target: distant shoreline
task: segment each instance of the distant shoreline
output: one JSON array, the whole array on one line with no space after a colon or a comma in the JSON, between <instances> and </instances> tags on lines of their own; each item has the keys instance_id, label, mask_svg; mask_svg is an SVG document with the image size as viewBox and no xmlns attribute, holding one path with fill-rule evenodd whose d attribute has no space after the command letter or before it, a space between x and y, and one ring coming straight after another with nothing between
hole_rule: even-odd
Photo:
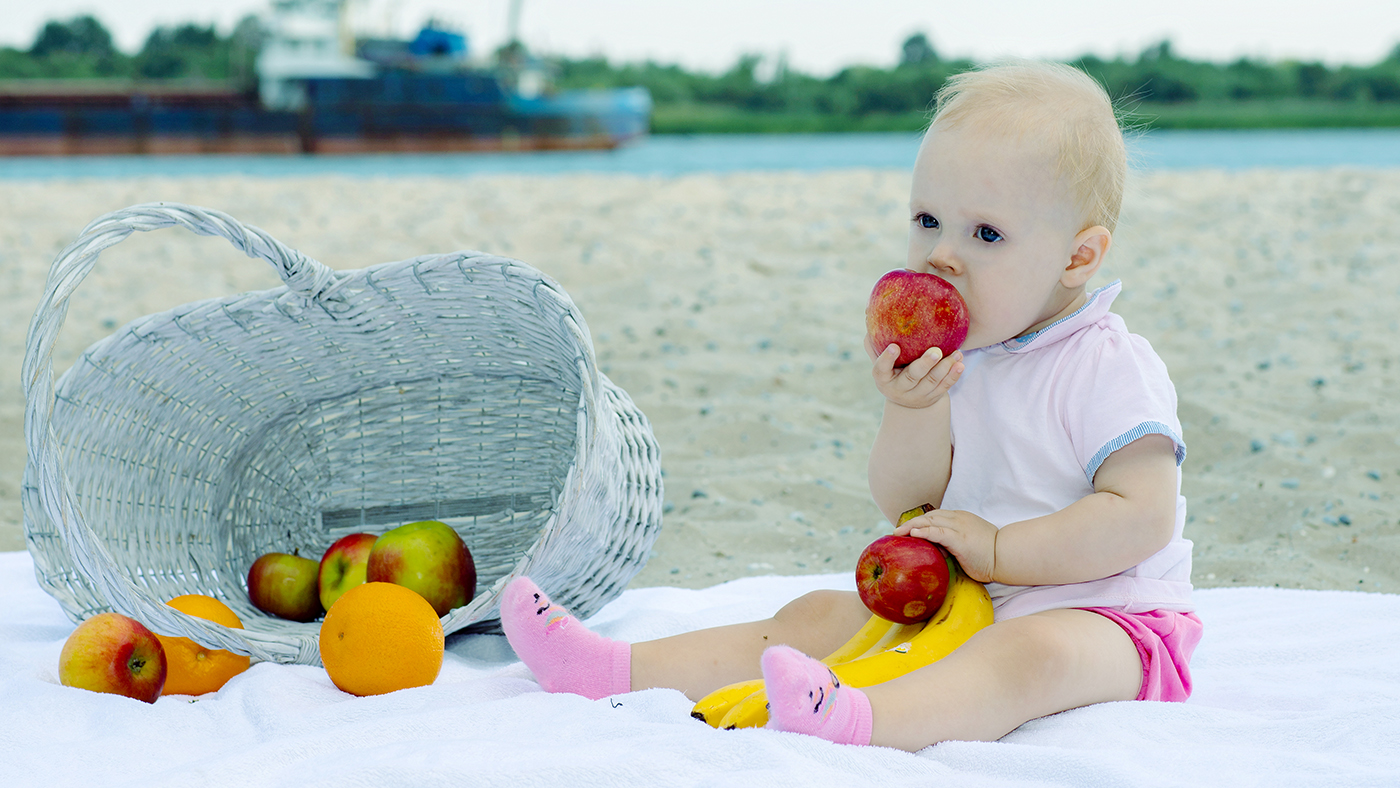
<instances>
[{"instance_id":1,"label":"distant shoreline","mask_svg":"<svg viewBox=\"0 0 1400 788\"><path fill-rule=\"evenodd\" d=\"M1400 128L1400 104L1392 103L1284 99L1264 101L1194 102L1174 104L1144 103L1125 108L1124 122L1134 128L1145 130L1319 129L1324 128ZM653 135L679 134L881 132L919 131L927 124L928 116L925 112L877 113L856 116L816 113L770 112L747 111L720 104L660 104L653 109L652 126Z\"/></svg>"},{"instance_id":2,"label":"distant shoreline","mask_svg":"<svg viewBox=\"0 0 1400 788\"><path fill-rule=\"evenodd\" d=\"M328 175L374 178L479 176L493 174L526 174L553 176L582 173L674 177L688 174L791 171L812 172L855 169L908 171L918 150L918 130L887 132L658 134L611 151L568 151L449 154L268 155L149 155L0 157L0 182L159 177L194 178L233 175L258 178L310 177ZM1129 152L1136 171L1365 168L1400 169L1400 127L1160 130L1130 134Z\"/></svg>"}]
</instances>

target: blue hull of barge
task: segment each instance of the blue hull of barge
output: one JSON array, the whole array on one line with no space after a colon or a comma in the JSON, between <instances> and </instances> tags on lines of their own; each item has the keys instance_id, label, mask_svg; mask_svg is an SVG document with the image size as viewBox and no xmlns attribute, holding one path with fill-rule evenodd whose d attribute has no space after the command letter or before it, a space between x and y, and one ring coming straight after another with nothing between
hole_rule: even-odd
<instances>
[{"instance_id":1,"label":"blue hull of barge","mask_svg":"<svg viewBox=\"0 0 1400 788\"><path fill-rule=\"evenodd\" d=\"M505 92L491 73L432 73L388 71L370 79L305 79L306 101L300 111L273 111L262 108L253 94L235 91L135 85L120 89L61 90L49 82L45 89L8 90L0 85L0 155L227 153L340 153L406 151L467 151L611 148L648 133L651 104L649 94L641 88L601 91L568 91L530 99Z\"/></svg>"}]
</instances>

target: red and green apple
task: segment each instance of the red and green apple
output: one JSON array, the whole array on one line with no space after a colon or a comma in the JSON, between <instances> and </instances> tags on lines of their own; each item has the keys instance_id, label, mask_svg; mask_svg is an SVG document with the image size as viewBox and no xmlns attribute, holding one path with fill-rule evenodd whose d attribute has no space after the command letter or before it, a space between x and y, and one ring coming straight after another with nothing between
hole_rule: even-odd
<instances>
[{"instance_id":1,"label":"red and green apple","mask_svg":"<svg viewBox=\"0 0 1400 788\"><path fill-rule=\"evenodd\" d=\"M61 651L59 661L59 678L62 685L104 693L121 695L153 704L161 693L167 678L167 663L164 650L156 635L135 619L115 612L97 614L84 621L70 634Z\"/></svg>"},{"instance_id":2,"label":"red and green apple","mask_svg":"<svg viewBox=\"0 0 1400 788\"><path fill-rule=\"evenodd\" d=\"M407 587L423 596L440 616L471 601L475 594L476 570L472 556L460 536L449 526L439 521L422 521L402 525L381 535L374 544L369 557L366 578L367 582L388 582Z\"/></svg>"},{"instance_id":3,"label":"red and green apple","mask_svg":"<svg viewBox=\"0 0 1400 788\"><path fill-rule=\"evenodd\" d=\"M319 562L293 554L269 553L259 557L249 569L247 584L250 600L259 610L286 619L302 622L311 622L323 613L319 595Z\"/></svg>"},{"instance_id":4,"label":"red and green apple","mask_svg":"<svg viewBox=\"0 0 1400 788\"><path fill-rule=\"evenodd\" d=\"M872 613L895 623L906 624L927 620L942 606L950 584L949 557L941 546L920 537L887 535L877 539L864 550L857 562L856 583L860 598Z\"/></svg>"},{"instance_id":5,"label":"red and green apple","mask_svg":"<svg viewBox=\"0 0 1400 788\"><path fill-rule=\"evenodd\" d=\"M364 533L354 533L340 538L329 547L320 561L318 579L319 599L323 609L328 610L340 596L351 588L366 582L367 566L371 550L377 538L376 534Z\"/></svg>"},{"instance_id":6,"label":"red and green apple","mask_svg":"<svg viewBox=\"0 0 1400 788\"><path fill-rule=\"evenodd\" d=\"M881 352L891 344L896 344L901 349L894 366L903 367L923 355L930 347L938 346L945 357L960 348L968 335L969 321L966 304L955 286L935 274L899 269L887 273L877 281L872 291L866 313L866 328L873 341L876 352Z\"/></svg>"}]
</instances>

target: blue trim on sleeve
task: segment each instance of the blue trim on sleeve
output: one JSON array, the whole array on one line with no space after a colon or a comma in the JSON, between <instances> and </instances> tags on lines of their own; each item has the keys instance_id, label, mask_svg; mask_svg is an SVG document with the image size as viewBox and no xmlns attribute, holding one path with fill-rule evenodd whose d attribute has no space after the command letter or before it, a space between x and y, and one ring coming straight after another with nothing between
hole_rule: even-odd
<instances>
[{"instance_id":1,"label":"blue trim on sleeve","mask_svg":"<svg viewBox=\"0 0 1400 788\"><path fill-rule=\"evenodd\" d=\"M1179 436L1166 424L1154 421L1146 421L1105 444L1094 456L1086 469L1086 476L1091 486L1098 469L1111 453L1148 434L1162 434L1172 439L1175 445L1175 454L1176 464L1180 466L1186 454L1185 444Z\"/></svg>"}]
</instances>

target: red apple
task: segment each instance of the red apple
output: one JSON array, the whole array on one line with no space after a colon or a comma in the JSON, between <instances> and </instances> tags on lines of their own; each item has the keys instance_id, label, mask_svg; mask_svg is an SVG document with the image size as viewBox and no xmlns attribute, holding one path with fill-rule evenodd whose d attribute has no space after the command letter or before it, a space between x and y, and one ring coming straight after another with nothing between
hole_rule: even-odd
<instances>
[{"instance_id":1,"label":"red apple","mask_svg":"<svg viewBox=\"0 0 1400 788\"><path fill-rule=\"evenodd\" d=\"M937 346L945 356L960 348L967 336L969 325L966 304L955 287L937 275L900 269L891 271L880 278L874 286L866 312L867 331L873 339L876 352L880 352L893 343L901 349L894 366L906 366L932 347Z\"/></svg>"},{"instance_id":2,"label":"red apple","mask_svg":"<svg viewBox=\"0 0 1400 788\"><path fill-rule=\"evenodd\" d=\"M335 600L351 588L366 582L366 573L369 556L378 535L367 533L355 533L342 537L329 547L320 561L318 582L320 603L325 610L329 610Z\"/></svg>"},{"instance_id":3,"label":"red apple","mask_svg":"<svg viewBox=\"0 0 1400 788\"><path fill-rule=\"evenodd\" d=\"M77 627L64 644L59 659L59 678L63 685L99 692L121 695L153 704L161 693L167 678L166 655L157 636L135 619L113 612L92 616Z\"/></svg>"},{"instance_id":4,"label":"red apple","mask_svg":"<svg viewBox=\"0 0 1400 788\"><path fill-rule=\"evenodd\" d=\"M284 553L269 553L259 557L249 569L247 583L250 600L255 607L264 612L294 621L310 622L323 613L319 597L319 563L311 559Z\"/></svg>"},{"instance_id":5,"label":"red apple","mask_svg":"<svg viewBox=\"0 0 1400 788\"><path fill-rule=\"evenodd\" d=\"M367 582L389 582L409 588L423 596L440 616L471 601L475 594L476 572L473 558L461 538L450 526L438 521L421 521L400 526L380 536L376 541L370 554L366 576Z\"/></svg>"},{"instance_id":6,"label":"red apple","mask_svg":"<svg viewBox=\"0 0 1400 788\"><path fill-rule=\"evenodd\" d=\"M856 571L856 582L861 599L872 613L895 623L908 624L926 620L936 613L943 603L950 583L949 559L942 547L919 537L887 535L877 539L865 549L858 560Z\"/></svg>"}]
</instances>

